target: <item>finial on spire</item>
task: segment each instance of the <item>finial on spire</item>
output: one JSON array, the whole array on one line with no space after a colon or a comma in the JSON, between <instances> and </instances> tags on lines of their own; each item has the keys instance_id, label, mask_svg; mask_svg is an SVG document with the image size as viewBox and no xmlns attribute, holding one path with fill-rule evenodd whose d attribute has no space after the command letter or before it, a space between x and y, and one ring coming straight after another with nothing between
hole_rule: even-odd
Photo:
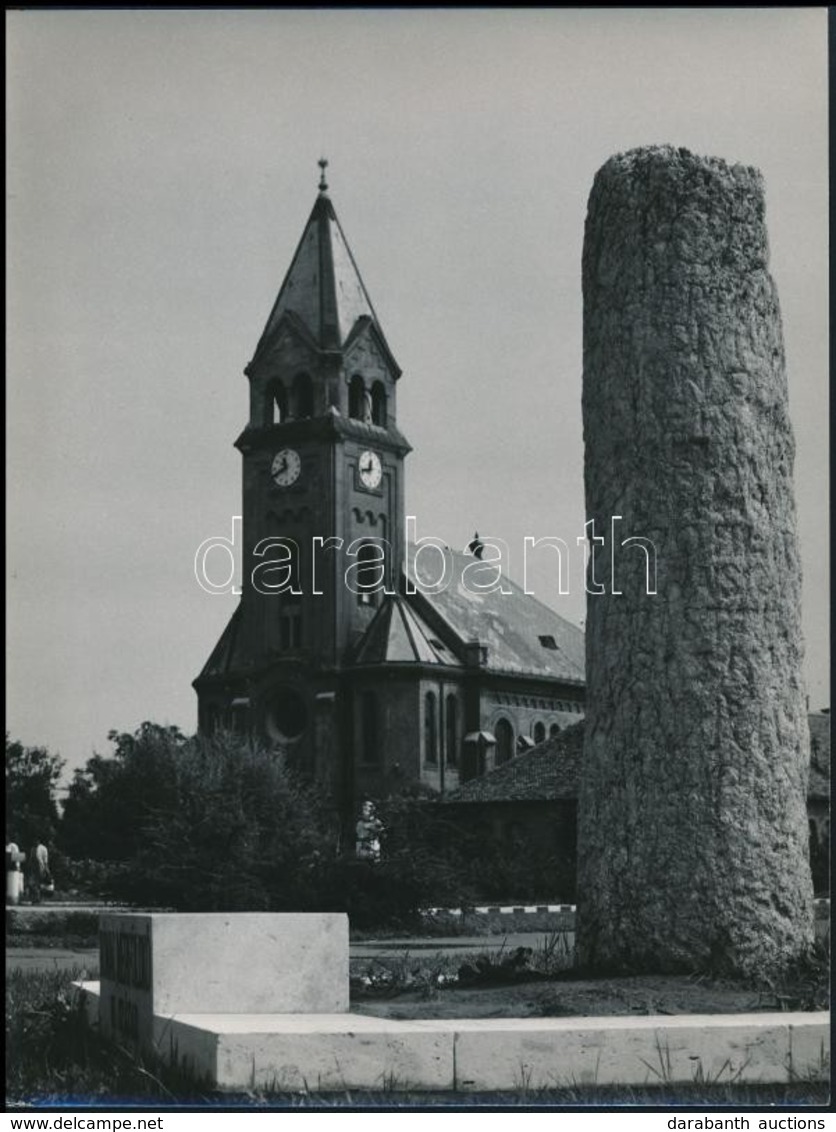
<instances>
[{"instance_id":1,"label":"finial on spire","mask_svg":"<svg viewBox=\"0 0 836 1132\"><path fill-rule=\"evenodd\" d=\"M328 160L323 157L318 160L321 171L319 186L318 185L320 193L324 193L327 191L328 187L325 174L326 167L328 166Z\"/></svg>"}]
</instances>

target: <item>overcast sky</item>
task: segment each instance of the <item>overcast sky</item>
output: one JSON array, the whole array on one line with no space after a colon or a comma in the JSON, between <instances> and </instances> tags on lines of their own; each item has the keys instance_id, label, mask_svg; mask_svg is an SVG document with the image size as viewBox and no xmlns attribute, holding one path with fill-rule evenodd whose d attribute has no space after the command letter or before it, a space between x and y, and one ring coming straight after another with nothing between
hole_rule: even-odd
<instances>
[{"instance_id":1,"label":"overcast sky","mask_svg":"<svg viewBox=\"0 0 836 1132\"><path fill-rule=\"evenodd\" d=\"M231 447L249 411L244 366L252 355L315 198L320 154L328 156L332 200L402 374L398 422L415 449L407 460L407 507L419 529L460 548L475 530L508 539L519 578L524 536L559 535L572 543L583 528L580 259L587 197L596 171L613 152L665 142L759 167L765 176L772 265L783 308L796 469L811 707L828 705L827 251L826 8L738 10L8 11L8 729L27 744L46 744L75 766L107 747L107 731L135 728L145 718L195 729L196 701L191 685L234 607L235 598L206 595L193 578L194 550L209 535L227 534L240 506L240 455ZM575 622L584 619L583 584L576 568L567 597L558 595L556 578L542 568L535 577L537 595Z\"/></svg>"}]
</instances>

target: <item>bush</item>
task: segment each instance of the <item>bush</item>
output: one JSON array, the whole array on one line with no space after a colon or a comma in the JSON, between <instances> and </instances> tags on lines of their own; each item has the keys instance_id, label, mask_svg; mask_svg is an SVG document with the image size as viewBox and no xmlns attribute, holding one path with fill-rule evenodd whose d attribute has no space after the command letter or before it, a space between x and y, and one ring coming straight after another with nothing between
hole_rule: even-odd
<instances>
[{"instance_id":1,"label":"bush","mask_svg":"<svg viewBox=\"0 0 836 1132\"><path fill-rule=\"evenodd\" d=\"M321 902L320 888L336 858L336 819L312 788L288 768L282 753L266 749L239 736L224 733L208 738L187 739L174 729L145 724L134 736L114 736L118 752L108 761L97 755L77 781L74 808L70 807L65 845L83 847L102 862L97 880L101 894L134 904L171 907L183 911L253 911L304 910ZM98 822L100 843L90 837L88 822ZM85 867L88 883L95 878L95 868ZM121 827L114 828L114 813Z\"/></svg>"},{"instance_id":2,"label":"bush","mask_svg":"<svg viewBox=\"0 0 836 1132\"><path fill-rule=\"evenodd\" d=\"M154 901L186 911L263 911L304 910L321 902L320 888L327 863L335 859L337 841L335 815L329 813L311 787L289 770L283 756L227 734L193 741L178 752L172 768L169 804L158 806L145 824L143 844L133 861L123 891L134 900Z\"/></svg>"}]
</instances>

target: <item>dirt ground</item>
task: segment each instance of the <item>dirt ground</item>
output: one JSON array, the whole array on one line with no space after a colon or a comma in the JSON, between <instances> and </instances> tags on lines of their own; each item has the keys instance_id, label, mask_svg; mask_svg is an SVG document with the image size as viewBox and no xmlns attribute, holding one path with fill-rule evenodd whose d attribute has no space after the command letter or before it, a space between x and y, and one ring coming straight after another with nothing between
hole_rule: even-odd
<instances>
[{"instance_id":1,"label":"dirt ground","mask_svg":"<svg viewBox=\"0 0 836 1132\"><path fill-rule=\"evenodd\" d=\"M704 1014L781 1010L781 1005L774 995L719 982L672 975L587 979L556 979L474 987L445 987L411 990L388 996L360 990L352 993L352 1011L391 1019L574 1016L594 1017L607 1015Z\"/></svg>"}]
</instances>

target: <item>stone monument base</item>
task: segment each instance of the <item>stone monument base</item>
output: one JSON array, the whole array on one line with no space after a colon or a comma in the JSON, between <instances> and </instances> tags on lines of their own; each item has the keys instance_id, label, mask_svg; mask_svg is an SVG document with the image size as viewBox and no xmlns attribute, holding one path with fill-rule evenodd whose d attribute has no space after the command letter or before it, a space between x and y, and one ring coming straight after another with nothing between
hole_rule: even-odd
<instances>
[{"instance_id":1,"label":"stone monument base","mask_svg":"<svg viewBox=\"0 0 836 1132\"><path fill-rule=\"evenodd\" d=\"M829 1046L828 1014L776 1014L578 1018L392 1020L349 1013L349 950L347 917L343 914L207 914L135 913L100 917L100 983L77 983L90 1022L106 1036L184 1070L200 1086L229 1091L258 1088L278 1092L346 1090L483 1092L588 1085L682 1084L697 1078L743 1082L786 1082L819 1072Z\"/></svg>"},{"instance_id":2,"label":"stone monument base","mask_svg":"<svg viewBox=\"0 0 836 1132\"><path fill-rule=\"evenodd\" d=\"M419 1020L391 1020L355 1014L186 1014L153 1017L153 1050L164 1062L177 1064L207 1087L229 1091L258 1088L279 1092L319 1092L363 1089L375 1091L514 1091L584 1085L685 1085L697 1079L736 1083L786 1083L820 1074L829 1054L829 1014L822 1012L628 1017ZM98 1022L100 994L98 983L78 983L92 1025Z\"/></svg>"}]
</instances>

